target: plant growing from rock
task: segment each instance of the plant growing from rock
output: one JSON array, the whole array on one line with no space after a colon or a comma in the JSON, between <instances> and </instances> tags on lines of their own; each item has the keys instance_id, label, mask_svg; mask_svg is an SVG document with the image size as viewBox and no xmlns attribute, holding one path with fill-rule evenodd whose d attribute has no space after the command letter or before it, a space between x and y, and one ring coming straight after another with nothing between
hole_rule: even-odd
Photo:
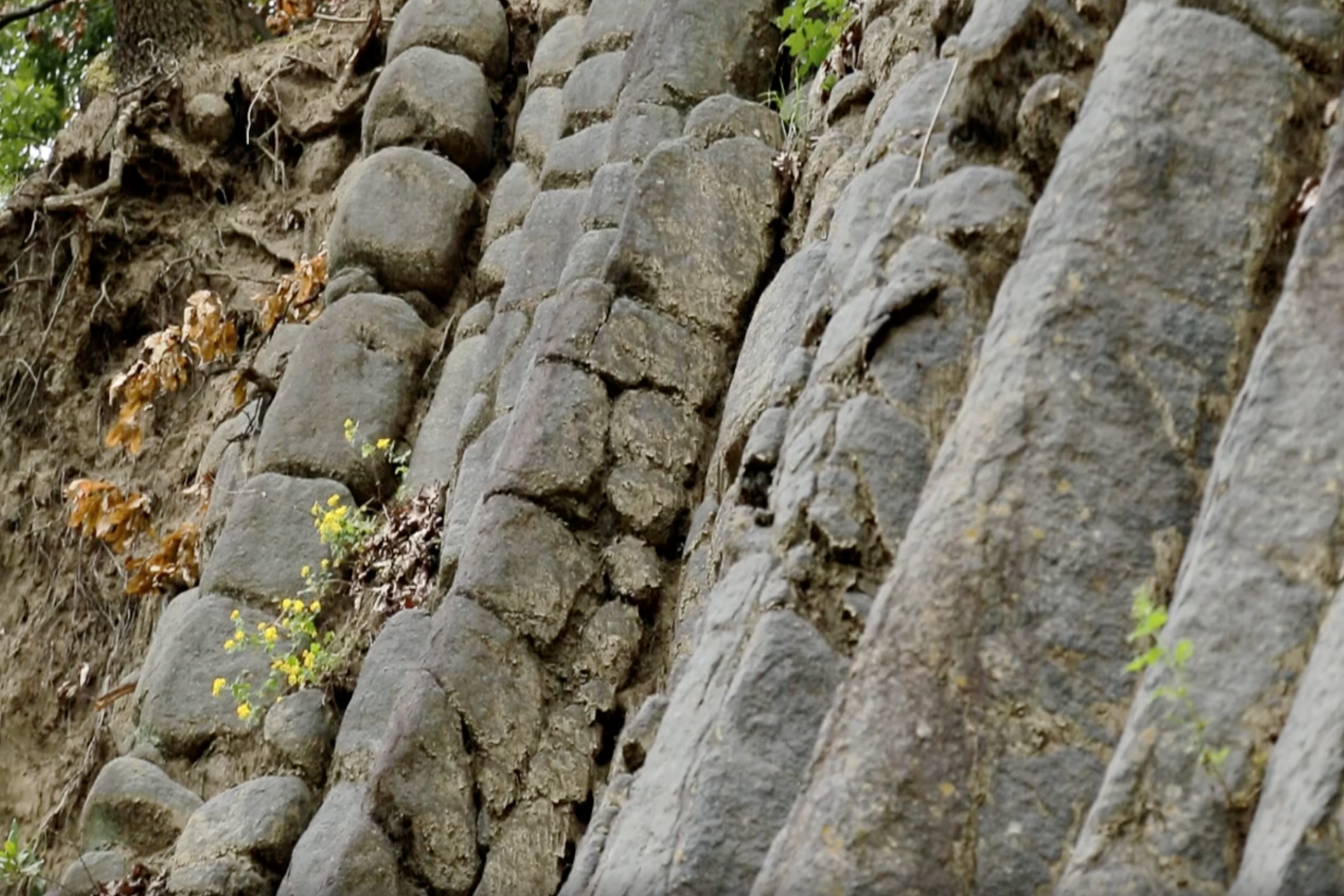
<instances>
[{"instance_id":1,"label":"plant growing from rock","mask_svg":"<svg viewBox=\"0 0 1344 896\"><path fill-rule=\"evenodd\" d=\"M269 677L255 690L245 676L231 682L217 677L212 684L212 696L218 697L226 688L236 701L238 717L248 722L262 717L260 702L280 702L283 688L299 690L323 685L330 674L343 663L341 651L334 646L335 636L331 630L319 634L316 621L322 610L321 601L284 598L280 603L280 613L273 623L259 622L254 633L246 631L242 624L240 611L235 610L230 617L237 627L233 636L223 644L227 653L256 648L272 657ZM311 590L322 587L320 578L313 576L310 567L304 566L303 572Z\"/></svg>"},{"instance_id":2,"label":"plant growing from rock","mask_svg":"<svg viewBox=\"0 0 1344 896\"><path fill-rule=\"evenodd\" d=\"M792 61L793 88L805 85L814 74L823 67L832 50L840 40L853 16L853 10L845 0L792 0L774 22L783 34L782 48L787 51ZM823 87L828 91L838 75L830 71L827 76L831 82Z\"/></svg>"},{"instance_id":3,"label":"plant growing from rock","mask_svg":"<svg viewBox=\"0 0 1344 896\"><path fill-rule=\"evenodd\" d=\"M1160 685L1154 692L1154 700L1173 703L1173 710L1167 716L1190 730L1192 750L1196 752L1199 767L1225 786L1221 770L1230 752L1229 746L1215 747L1207 741L1208 720L1200 714L1191 694L1186 675L1186 668L1194 652L1193 642L1187 638L1179 639L1172 650L1156 643L1168 619L1167 610L1156 603L1150 590L1143 587L1135 591L1131 611L1134 626L1127 638L1129 643L1149 641L1149 646L1134 657L1126 667L1126 672L1139 673L1149 669L1157 669L1168 673L1173 684Z\"/></svg>"},{"instance_id":4,"label":"plant growing from rock","mask_svg":"<svg viewBox=\"0 0 1344 896\"><path fill-rule=\"evenodd\" d=\"M24 846L20 840L17 820L12 820L11 827L7 838L0 846L0 883L20 896L37 896L44 891L46 882L40 875L44 862L31 846Z\"/></svg>"},{"instance_id":5,"label":"plant growing from rock","mask_svg":"<svg viewBox=\"0 0 1344 896\"><path fill-rule=\"evenodd\" d=\"M338 638L333 630L318 632L317 617L322 611L322 599L335 591L340 581L339 570L355 567L353 578L364 580L374 589L376 615L383 618L416 602L397 586L409 579L416 594L432 580L436 557L426 546L437 547L437 527L426 520L437 520L432 494L396 506L381 517L370 510L344 503L339 494L334 494L324 503L315 502L310 510L321 541L332 555L321 560L316 569L306 565L300 570L306 585L298 598L283 598L275 621L258 623L254 633L241 626L241 611L234 611L231 618L238 628L224 644L226 652L254 649L272 656L268 678L255 687L247 677L214 679L211 694L217 697L227 690L235 701L238 717L253 722L263 717L266 705L280 701L287 690L322 687L348 668L355 649L353 637ZM410 451L397 451L391 438L382 438L358 445L363 458L383 452L394 465L399 479L405 476ZM346 442L355 445L359 424L348 418L343 424Z\"/></svg>"},{"instance_id":6,"label":"plant growing from rock","mask_svg":"<svg viewBox=\"0 0 1344 896\"><path fill-rule=\"evenodd\" d=\"M404 498L404 480L409 468L408 466L411 453L409 449L398 451L392 438L383 437L374 441L364 440L359 446L360 455L366 459L378 453L384 454L393 467L398 484L393 501ZM348 418L344 422L344 435L347 442L353 445L358 434L359 424Z\"/></svg>"}]
</instances>

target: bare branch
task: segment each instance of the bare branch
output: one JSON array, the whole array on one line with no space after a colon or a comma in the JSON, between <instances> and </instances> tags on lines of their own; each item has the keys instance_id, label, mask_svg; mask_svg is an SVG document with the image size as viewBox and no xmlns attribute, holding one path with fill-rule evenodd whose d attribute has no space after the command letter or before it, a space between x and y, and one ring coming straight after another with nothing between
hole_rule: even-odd
<instances>
[{"instance_id":1,"label":"bare branch","mask_svg":"<svg viewBox=\"0 0 1344 896\"><path fill-rule=\"evenodd\" d=\"M7 12L0 12L0 29L14 22L26 19L41 13L58 4L61 0L42 0L29 7Z\"/></svg>"}]
</instances>

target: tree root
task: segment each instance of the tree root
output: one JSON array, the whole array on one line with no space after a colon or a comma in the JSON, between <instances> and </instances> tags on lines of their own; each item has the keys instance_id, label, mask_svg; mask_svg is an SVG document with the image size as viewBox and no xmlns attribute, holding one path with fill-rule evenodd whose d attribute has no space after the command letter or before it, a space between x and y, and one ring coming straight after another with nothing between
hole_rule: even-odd
<instances>
[{"instance_id":1,"label":"tree root","mask_svg":"<svg viewBox=\"0 0 1344 896\"><path fill-rule=\"evenodd\" d=\"M48 197L44 202L44 208L49 212L86 206L120 192L124 169L129 153L129 142L128 133L130 122L141 106L141 98L136 96L129 99L119 114L115 125L108 177L103 183L84 191Z\"/></svg>"}]
</instances>

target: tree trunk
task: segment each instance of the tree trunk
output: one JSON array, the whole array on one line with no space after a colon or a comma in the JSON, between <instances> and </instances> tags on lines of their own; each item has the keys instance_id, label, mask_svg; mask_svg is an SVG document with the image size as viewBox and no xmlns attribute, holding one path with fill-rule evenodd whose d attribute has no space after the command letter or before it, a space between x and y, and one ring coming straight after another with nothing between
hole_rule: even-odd
<instances>
[{"instance_id":1,"label":"tree trunk","mask_svg":"<svg viewBox=\"0 0 1344 896\"><path fill-rule=\"evenodd\" d=\"M114 62L119 81L126 83L143 76L167 60L174 59L195 48L203 48L211 54L227 53L247 46L258 37L267 33L263 18L247 0L195 0L187 5L175 0L115 0L116 34Z\"/></svg>"}]
</instances>

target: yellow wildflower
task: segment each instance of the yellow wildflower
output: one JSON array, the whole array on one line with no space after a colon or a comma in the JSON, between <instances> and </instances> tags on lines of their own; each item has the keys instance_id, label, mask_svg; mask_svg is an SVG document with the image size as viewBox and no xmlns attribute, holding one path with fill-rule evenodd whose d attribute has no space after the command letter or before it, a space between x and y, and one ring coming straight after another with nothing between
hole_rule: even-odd
<instances>
[{"instance_id":1,"label":"yellow wildflower","mask_svg":"<svg viewBox=\"0 0 1344 896\"><path fill-rule=\"evenodd\" d=\"M301 576L307 579L311 574L311 567L308 565L304 565L301 569Z\"/></svg>"},{"instance_id":2,"label":"yellow wildflower","mask_svg":"<svg viewBox=\"0 0 1344 896\"><path fill-rule=\"evenodd\" d=\"M227 651L232 651L235 646L235 642L232 638L224 642L224 649Z\"/></svg>"},{"instance_id":3,"label":"yellow wildflower","mask_svg":"<svg viewBox=\"0 0 1344 896\"><path fill-rule=\"evenodd\" d=\"M227 684L226 679L221 677L214 680L212 684L212 696L217 697L219 694Z\"/></svg>"},{"instance_id":4,"label":"yellow wildflower","mask_svg":"<svg viewBox=\"0 0 1344 896\"><path fill-rule=\"evenodd\" d=\"M237 622L240 618L241 614L239 610L235 608L230 615L230 620Z\"/></svg>"},{"instance_id":5,"label":"yellow wildflower","mask_svg":"<svg viewBox=\"0 0 1344 896\"><path fill-rule=\"evenodd\" d=\"M237 714L240 719L246 720L251 716L252 710L250 703L244 702L237 707Z\"/></svg>"},{"instance_id":6,"label":"yellow wildflower","mask_svg":"<svg viewBox=\"0 0 1344 896\"><path fill-rule=\"evenodd\" d=\"M266 623L262 622L257 622L257 630L260 632L264 632L266 628Z\"/></svg>"},{"instance_id":7,"label":"yellow wildflower","mask_svg":"<svg viewBox=\"0 0 1344 896\"><path fill-rule=\"evenodd\" d=\"M314 600L309 607L310 612L315 614L321 612L321 605L319 601Z\"/></svg>"},{"instance_id":8,"label":"yellow wildflower","mask_svg":"<svg viewBox=\"0 0 1344 896\"><path fill-rule=\"evenodd\" d=\"M317 516L321 512L319 503L315 502L311 509L312 515Z\"/></svg>"},{"instance_id":9,"label":"yellow wildflower","mask_svg":"<svg viewBox=\"0 0 1344 896\"><path fill-rule=\"evenodd\" d=\"M379 450L387 450L391 445L391 438L382 438L377 441L376 446Z\"/></svg>"},{"instance_id":10,"label":"yellow wildflower","mask_svg":"<svg viewBox=\"0 0 1344 896\"><path fill-rule=\"evenodd\" d=\"M278 635L277 630L273 625L264 630L264 639L268 645L273 644L276 642Z\"/></svg>"},{"instance_id":11,"label":"yellow wildflower","mask_svg":"<svg viewBox=\"0 0 1344 896\"><path fill-rule=\"evenodd\" d=\"M329 569L330 563L329 559L325 558L320 562L321 569L325 571Z\"/></svg>"}]
</instances>

